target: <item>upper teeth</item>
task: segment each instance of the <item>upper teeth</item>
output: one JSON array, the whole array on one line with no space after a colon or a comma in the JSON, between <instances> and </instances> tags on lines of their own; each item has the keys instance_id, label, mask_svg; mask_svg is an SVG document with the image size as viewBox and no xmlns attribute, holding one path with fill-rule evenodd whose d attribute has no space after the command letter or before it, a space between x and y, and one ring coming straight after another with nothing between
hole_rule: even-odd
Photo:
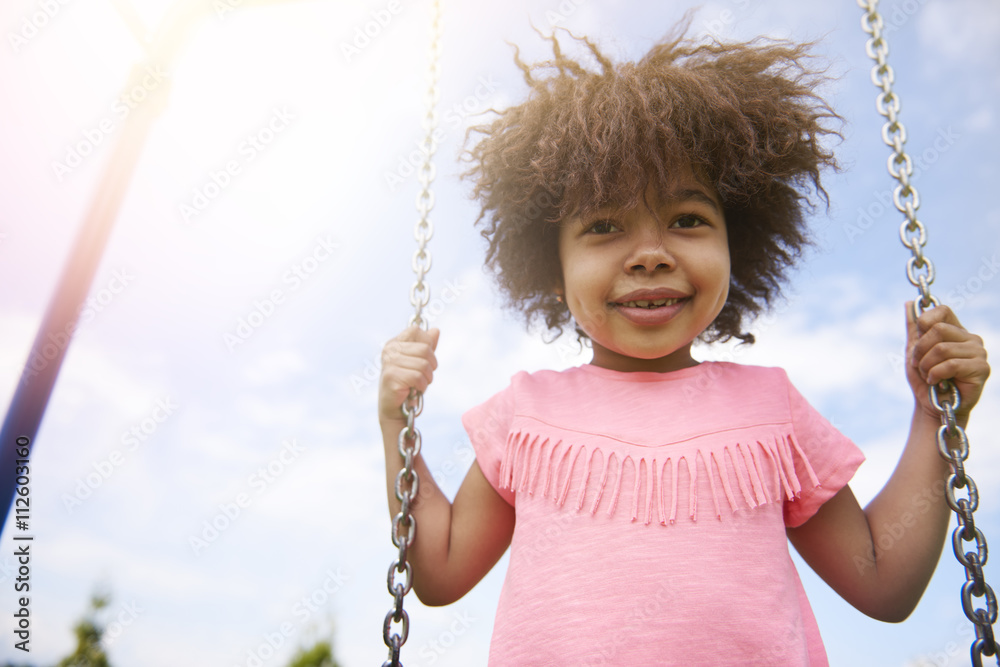
<instances>
[{"instance_id":1,"label":"upper teeth","mask_svg":"<svg viewBox=\"0 0 1000 667\"><path fill-rule=\"evenodd\" d=\"M635 307L646 308L659 307L667 305L672 305L678 302L681 298L671 298L672 299L646 300L640 300L624 302L622 305L629 307Z\"/></svg>"}]
</instances>

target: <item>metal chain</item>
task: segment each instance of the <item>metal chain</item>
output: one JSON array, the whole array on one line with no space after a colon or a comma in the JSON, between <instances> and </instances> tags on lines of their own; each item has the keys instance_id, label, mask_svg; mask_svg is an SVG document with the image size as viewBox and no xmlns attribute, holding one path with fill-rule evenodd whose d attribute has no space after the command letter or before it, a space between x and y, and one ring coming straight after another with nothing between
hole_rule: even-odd
<instances>
[{"instance_id":1,"label":"metal chain","mask_svg":"<svg viewBox=\"0 0 1000 667\"><path fill-rule=\"evenodd\" d=\"M398 448L405 464L395 479L395 494L402 506L392 522L392 542L399 550L388 571L387 584L389 592L393 597L393 606L385 617L383 625L383 639L389 650L389 657L381 667L401 667L400 651L409 634L409 616L403 608L403 598L412 588L412 569L407 560L407 551L415 539L416 519L409 513L418 493L419 478L413 466L421 446L421 434L415 426L415 419L423 410L423 398L421 393L412 390L401 408L407 426L399 433ZM429 214L435 204L431 185L436 174L432 159L437 147L435 135L437 124L436 107L439 95L441 16L440 0L434 0L429 80L429 86L425 96L426 110L421 123L426 135L419 147L424 158L418 172L421 189L415 202L419 217L413 233L419 245L412 259L412 268L417 277L410 291L410 301L415 309L409 323L427 329L427 322L421 312L430 300L430 289L423 281L431 266L431 257L426 245L434 233ZM396 582L396 575L405 573L405 582ZM393 631L393 623L400 624L398 631Z\"/></svg>"},{"instance_id":2,"label":"metal chain","mask_svg":"<svg viewBox=\"0 0 1000 667\"><path fill-rule=\"evenodd\" d=\"M982 656L996 656L998 666L1000 662L992 626L997 622L998 610L996 594L984 578L983 568L987 559L987 545L985 536L975 524L973 514L979 503L977 485L965 471L964 464L969 454L969 443L965 431L956 421L955 413L960 404L960 394L951 382L945 381L928 387L931 404L940 412L942 424L937 433L937 442L940 455L950 463L952 471L945 488L946 502L957 516L958 524L952 535L953 550L958 561L965 567L967 580L960 592L964 612L975 627L976 637L971 646L971 660L974 667L982 667ZM940 304L929 290L935 278L933 265L923 251L927 238L926 228L917 218L916 212L919 207L918 193L910 182L913 171L912 159L905 151L906 131L899 119L900 99L892 89L895 74L887 62L888 46L883 33L884 22L877 9L878 0L856 0L865 12L861 21L863 30L870 36L866 44L866 53L876 62L871 71L872 82L881 90L876 99L878 112L887 119L882 129L882 139L892 150L887 164L889 172L898 182L893 194L894 205L905 217L899 231L901 242L912 252L905 268L909 282L919 289L919 297L913 301L914 318L918 317L927 309ZM984 598L986 608L974 608L973 597ZM974 542L976 550L965 552L963 542ZM957 489L966 489L967 498L956 498Z\"/></svg>"},{"instance_id":3,"label":"metal chain","mask_svg":"<svg viewBox=\"0 0 1000 667\"><path fill-rule=\"evenodd\" d=\"M441 12L439 0L434 0L429 81L429 87L425 94L425 113L422 120L422 126L425 132L424 138L419 147L423 159L417 173L421 188L416 200L416 206L419 216L413 232L418 245L413 257L412 267L417 278L410 292L410 301L415 311L409 322L426 330L427 324L422 315L422 310L428 304L430 297L429 287L424 283L424 277L431 267L431 256L426 246L433 234L433 226L428 216L435 202L431 188L436 172L432 159L437 147L435 132L437 125L436 107L439 96L438 82L440 73L441 29Z\"/></svg>"}]
</instances>

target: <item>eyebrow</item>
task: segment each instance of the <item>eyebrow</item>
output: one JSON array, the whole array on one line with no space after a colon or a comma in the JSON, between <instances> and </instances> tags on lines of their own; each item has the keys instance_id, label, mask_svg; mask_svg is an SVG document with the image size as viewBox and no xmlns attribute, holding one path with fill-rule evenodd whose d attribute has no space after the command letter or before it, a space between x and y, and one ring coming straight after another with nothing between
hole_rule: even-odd
<instances>
[{"instance_id":1,"label":"eyebrow","mask_svg":"<svg viewBox=\"0 0 1000 667\"><path fill-rule=\"evenodd\" d=\"M724 216L724 212L719 203L703 190L698 188L686 188L670 192L666 197L667 201L674 201L678 202L691 201L696 201L707 205L717 212L720 216ZM581 215L577 212L570 214L567 218L576 219L579 224L585 224L611 212L619 209L611 203L601 207L587 215Z\"/></svg>"},{"instance_id":2,"label":"eyebrow","mask_svg":"<svg viewBox=\"0 0 1000 667\"><path fill-rule=\"evenodd\" d=\"M689 188L670 193L668 199L682 201L694 200L708 205L721 215L723 213L719 204L704 191L700 189Z\"/></svg>"}]
</instances>

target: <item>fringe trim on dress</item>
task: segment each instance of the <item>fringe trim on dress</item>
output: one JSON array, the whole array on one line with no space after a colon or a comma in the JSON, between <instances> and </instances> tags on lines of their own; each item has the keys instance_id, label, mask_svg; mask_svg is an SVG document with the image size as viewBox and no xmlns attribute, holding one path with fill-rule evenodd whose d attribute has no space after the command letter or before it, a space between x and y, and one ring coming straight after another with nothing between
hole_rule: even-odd
<instances>
[{"instance_id":1,"label":"fringe trim on dress","mask_svg":"<svg viewBox=\"0 0 1000 667\"><path fill-rule=\"evenodd\" d=\"M607 453L597 446L579 445L522 431L509 434L500 470L500 487L551 499L562 508L569 497L575 470L582 467L582 474L572 502L577 512L582 511L589 491L593 491L588 510L594 516L606 493L610 492L606 512L609 517L615 514L621 498L623 473L631 465L635 482L625 491L631 520L651 524L654 504L660 524L674 523L677 517L680 470L686 471L689 518L697 521L698 475L707 475L714 514L721 519L722 513L719 488L731 511L798 498L803 490L796 471L796 459L807 473L812 488L820 484L805 454L791 435L780 435L723 445L685 450L682 455L670 455L669 446L646 455L621 454L609 448Z\"/></svg>"}]
</instances>

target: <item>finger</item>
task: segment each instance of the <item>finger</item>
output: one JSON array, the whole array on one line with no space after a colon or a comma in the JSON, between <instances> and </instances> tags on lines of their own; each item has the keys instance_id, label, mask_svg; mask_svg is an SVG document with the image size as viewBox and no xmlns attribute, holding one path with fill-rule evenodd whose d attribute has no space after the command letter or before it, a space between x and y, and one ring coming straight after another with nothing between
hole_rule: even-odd
<instances>
[{"instance_id":1,"label":"finger","mask_svg":"<svg viewBox=\"0 0 1000 667\"><path fill-rule=\"evenodd\" d=\"M411 325L390 341L405 342L418 342L430 345L431 349L435 349L441 330L434 328L426 331L415 325Z\"/></svg>"},{"instance_id":2,"label":"finger","mask_svg":"<svg viewBox=\"0 0 1000 667\"><path fill-rule=\"evenodd\" d=\"M410 341L414 342L425 341L426 333L418 325L410 325L392 340L405 341Z\"/></svg>"},{"instance_id":3,"label":"finger","mask_svg":"<svg viewBox=\"0 0 1000 667\"><path fill-rule=\"evenodd\" d=\"M382 363L383 368L399 365L413 365L409 360L418 360L428 362L431 370L436 369L437 361L433 349L428 343L392 340L383 348Z\"/></svg>"},{"instance_id":4,"label":"finger","mask_svg":"<svg viewBox=\"0 0 1000 667\"><path fill-rule=\"evenodd\" d=\"M962 328L961 324L957 317L950 307L946 305L940 305L923 312L917 322L918 328L921 332L925 332L929 330L937 324L943 323Z\"/></svg>"},{"instance_id":5,"label":"finger","mask_svg":"<svg viewBox=\"0 0 1000 667\"><path fill-rule=\"evenodd\" d=\"M383 381L393 385L405 381L409 381L414 377L418 374L423 378L422 382L429 384L433 379L436 361L428 346L423 346L423 351L427 354L400 354L392 357L384 362L381 371ZM410 385L415 388L422 389L414 385ZM400 379L405 378L410 380Z\"/></svg>"},{"instance_id":6,"label":"finger","mask_svg":"<svg viewBox=\"0 0 1000 667\"><path fill-rule=\"evenodd\" d=\"M981 337L977 336L958 326L943 322L938 322L922 334L913 344L913 357L918 360L925 356L938 345L945 344L956 344L967 343L984 350Z\"/></svg>"},{"instance_id":7,"label":"finger","mask_svg":"<svg viewBox=\"0 0 1000 667\"><path fill-rule=\"evenodd\" d=\"M969 382L984 381L989 371L984 348L977 341L970 340L961 342L945 342L937 344L918 360L918 368L920 375L930 384L936 384L942 380L953 379L959 382Z\"/></svg>"},{"instance_id":8,"label":"finger","mask_svg":"<svg viewBox=\"0 0 1000 667\"><path fill-rule=\"evenodd\" d=\"M913 305L913 301L907 301L904 306L905 310L907 335L907 347L912 350L913 346L916 342L920 334L917 323L914 317Z\"/></svg>"},{"instance_id":9,"label":"finger","mask_svg":"<svg viewBox=\"0 0 1000 667\"><path fill-rule=\"evenodd\" d=\"M406 356L398 358L394 364L394 367L402 371L413 371L418 372L425 376L428 382L433 381L433 374L436 364L433 359L420 356Z\"/></svg>"},{"instance_id":10,"label":"finger","mask_svg":"<svg viewBox=\"0 0 1000 667\"><path fill-rule=\"evenodd\" d=\"M929 384L936 384L942 380L956 377L955 373L959 370L960 362L971 359L971 356L963 356L961 349L957 348L955 344L943 344L939 345L919 359L917 366L921 377Z\"/></svg>"},{"instance_id":11,"label":"finger","mask_svg":"<svg viewBox=\"0 0 1000 667\"><path fill-rule=\"evenodd\" d=\"M415 325L407 328L406 332L411 340L422 342L433 345L436 345L436 341L440 333L440 330L436 328L425 330Z\"/></svg>"},{"instance_id":12,"label":"finger","mask_svg":"<svg viewBox=\"0 0 1000 667\"><path fill-rule=\"evenodd\" d=\"M396 367L383 374L383 381L387 387L397 398L399 402L413 389L422 393L426 391L432 380L432 373L426 369L402 367Z\"/></svg>"},{"instance_id":13,"label":"finger","mask_svg":"<svg viewBox=\"0 0 1000 667\"><path fill-rule=\"evenodd\" d=\"M989 367L978 359L969 359L949 358L930 368L927 373L927 383L931 385L938 384L945 380L951 381L962 390L963 398L968 398L963 387L972 388L976 396L981 392L981 388L989 374Z\"/></svg>"}]
</instances>

